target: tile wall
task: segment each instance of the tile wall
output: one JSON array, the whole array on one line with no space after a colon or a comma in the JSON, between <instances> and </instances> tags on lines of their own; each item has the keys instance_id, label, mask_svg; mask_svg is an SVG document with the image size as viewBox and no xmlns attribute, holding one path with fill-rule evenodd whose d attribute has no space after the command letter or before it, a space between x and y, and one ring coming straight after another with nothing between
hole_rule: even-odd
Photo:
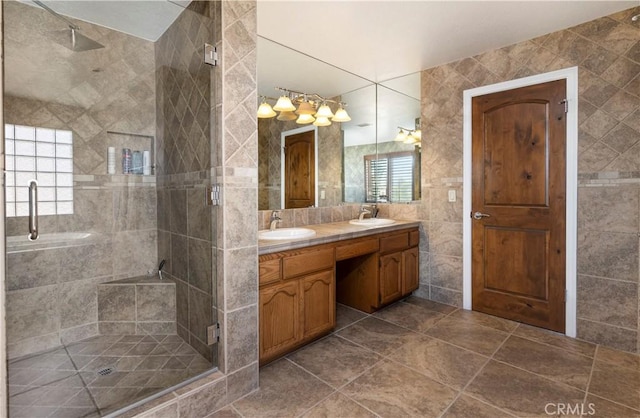
<instances>
[{"instance_id":1,"label":"tile wall","mask_svg":"<svg viewBox=\"0 0 640 418\"><path fill-rule=\"evenodd\" d=\"M9 357L16 357L94 335L99 332L97 312L97 283L145 273L156 265L156 201L154 176L106 175L107 146L152 150L155 127L155 69L153 65L153 43L101 27L82 22L83 32L104 45L103 49L75 53L61 46L52 46L45 34L47 30L60 29L60 22L43 10L16 2L4 2L7 79L5 83L4 109L6 123L73 130L74 180L74 215L40 216L40 233L45 234L82 231L95 233L89 244L22 252L10 252L7 256L7 330ZM7 218L7 236L26 236L27 217ZM33 31L34 21L41 30Z\"/></svg>"},{"instance_id":2,"label":"tile wall","mask_svg":"<svg viewBox=\"0 0 640 418\"><path fill-rule=\"evenodd\" d=\"M157 83L157 135L158 258L166 260L164 271L175 280L177 287L177 330L179 335L208 360L214 360L212 347L207 344L207 327L215 322L213 315L215 296L212 275L213 269L212 210L205 202L206 187L211 184L211 111L212 67L202 62L204 42L213 43L213 3L193 1L156 43L155 52Z\"/></svg>"},{"instance_id":3,"label":"tile wall","mask_svg":"<svg viewBox=\"0 0 640 418\"><path fill-rule=\"evenodd\" d=\"M640 351L638 304L639 297L638 286L640 159L640 28L629 17L640 12L640 8L634 8L560 31L422 71L421 83L423 134L423 200L429 207L425 220L429 241L419 294L434 300L460 306L462 291L462 108L462 90L574 66L579 66L579 117L578 288L578 337L583 339L629 351ZM457 189L459 200L455 203L447 203L447 189Z\"/></svg>"}]
</instances>

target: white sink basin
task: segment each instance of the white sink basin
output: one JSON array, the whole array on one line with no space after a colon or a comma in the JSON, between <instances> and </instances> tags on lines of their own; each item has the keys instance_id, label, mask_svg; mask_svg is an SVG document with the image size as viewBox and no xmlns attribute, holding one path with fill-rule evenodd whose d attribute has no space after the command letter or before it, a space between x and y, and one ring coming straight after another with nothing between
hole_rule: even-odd
<instances>
[{"instance_id":1,"label":"white sink basin","mask_svg":"<svg viewBox=\"0 0 640 418\"><path fill-rule=\"evenodd\" d=\"M258 238L262 240L285 240L303 238L307 238L312 237L316 235L316 231L306 228L280 228L273 230L263 230L258 232Z\"/></svg>"},{"instance_id":2,"label":"white sink basin","mask_svg":"<svg viewBox=\"0 0 640 418\"><path fill-rule=\"evenodd\" d=\"M373 227L374 226L383 226L392 224L396 222L396 221L392 219L378 218L365 218L361 220L357 219L350 220L349 223L354 225L365 226Z\"/></svg>"}]
</instances>

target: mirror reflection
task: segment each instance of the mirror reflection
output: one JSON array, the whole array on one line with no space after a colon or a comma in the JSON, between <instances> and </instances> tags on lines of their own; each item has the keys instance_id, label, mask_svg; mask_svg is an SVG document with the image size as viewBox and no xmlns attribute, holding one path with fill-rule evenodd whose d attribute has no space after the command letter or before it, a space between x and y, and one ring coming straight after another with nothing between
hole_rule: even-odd
<instances>
[{"instance_id":1,"label":"mirror reflection","mask_svg":"<svg viewBox=\"0 0 640 418\"><path fill-rule=\"evenodd\" d=\"M261 37L258 37L258 76L259 210L270 210L307 207L335 206L342 203L385 202L406 202L419 199L420 157L420 93L418 73L377 84ZM325 104L334 115L323 120L320 110ZM340 110L346 110L349 120L337 117ZM304 102L312 102L313 110L305 109ZM308 116L313 118L304 124L303 118Z\"/></svg>"}]
</instances>

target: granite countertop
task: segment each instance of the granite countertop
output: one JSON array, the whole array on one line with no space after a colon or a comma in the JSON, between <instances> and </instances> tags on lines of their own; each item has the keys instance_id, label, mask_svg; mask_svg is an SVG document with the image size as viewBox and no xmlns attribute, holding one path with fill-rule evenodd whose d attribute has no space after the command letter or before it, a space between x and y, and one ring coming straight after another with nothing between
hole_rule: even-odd
<instances>
[{"instance_id":1,"label":"granite countertop","mask_svg":"<svg viewBox=\"0 0 640 418\"><path fill-rule=\"evenodd\" d=\"M258 251L259 255L269 254L281 251L296 249L321 244L356 238L382 233L390 232L419 226L421 222L417 221L397 220L394 224L382 226L368 227L353 225L346 221L303 226L306 228L314 230L316 233L315 237L286 240L259 240L258 245Z\"/></svg>"}]
</instances>

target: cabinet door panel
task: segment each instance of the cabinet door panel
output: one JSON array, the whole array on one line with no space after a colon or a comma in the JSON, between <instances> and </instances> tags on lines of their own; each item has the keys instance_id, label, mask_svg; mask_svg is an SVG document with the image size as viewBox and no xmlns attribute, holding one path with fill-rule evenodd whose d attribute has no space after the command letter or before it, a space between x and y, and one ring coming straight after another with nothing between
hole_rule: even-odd
<instances>
[{"instance_id":1,"label":"cabinet door panel","mask_svg":"<svg viewBox=\"0 0 640 418\"><path fill-rule=\"evenodd\" d=\"M415 290L419 287L419 253L418 246L410 249L403 251L402 256L403 258L402 263L403 271L402 275L403 279L403 288L402 295L406 295Z\"/></svg>"},{"instance_id":2,"label":"cabinet door panel","mask_svg":"<svg viewBox=\"0 0 640 418\"><path fill-rule=\"evenodd\" d=\"M290 282L266 288L260 291L260 356L261 360L277 353L286 351L289 347L293 346L301 339L300 318L300 301L299 286L297 282Z\"/></svg>"},{"instance_id":3,"label":"cabinet door panel","mask_svg":"<svg viewBox=\"0 0 640 418\"><path fill-rule=\"evenodd\" d=\"M380 300L381 304L386 304L402 296L402 252L397 252L380 257Z\"/></svg>"},{"instance_id":4,"label":"cabinet door panel","mask_svg":"<svg viewBox=\"0 0 640 418\"><path fill-rule=\"evenodd\" d=\"M300 282L302 298L303 320L302 328L303 326L302 338L305 339L332 329L335 325L335 288L334 271L330 270L303 277Z\"/></svg>"}]
</instances>

